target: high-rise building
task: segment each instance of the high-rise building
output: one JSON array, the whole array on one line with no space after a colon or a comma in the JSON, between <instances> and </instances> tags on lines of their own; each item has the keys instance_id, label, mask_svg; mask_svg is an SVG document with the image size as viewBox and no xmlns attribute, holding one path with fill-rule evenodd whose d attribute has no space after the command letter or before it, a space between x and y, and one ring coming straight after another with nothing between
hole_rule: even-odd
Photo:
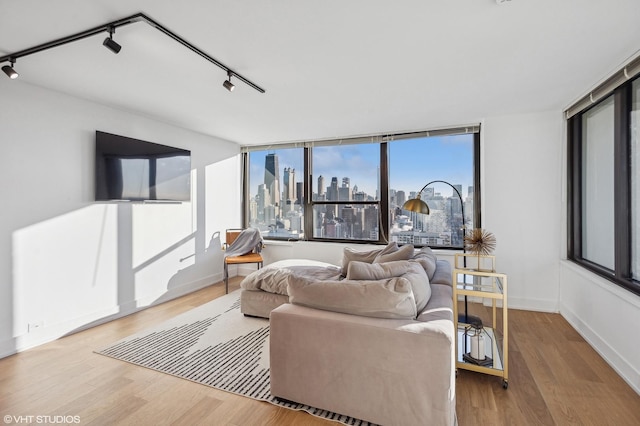
<instances>
[{"instance_id":1,"label":"high-rise building","mask_svg":"<svg viewBox=\"0 0 640 426\"><path fill-rule=\"evenodd\" d=\"M327 188L326 200L331 201L336 201L339 199L338 196L338 178L336 177L332 177L330 186L328 187Z\"/></svg>"},{"instance_id":2,"label":"high-rise building","mask_svg":"<svg viewBox=\"0 0 640 426\"><path fill-rule=\"evenodd\" d=\"M267 154L265 161L265 168L264 183L266 187L270 192L271 200L274 205L279 205L280 201L280 196L279 192L280 188L279 169L279 166L277 154Z\"/></svg>"},{"instance_id":3,"label":"high-rise building","mask_svg":"<svg viewBox=\"0 0 640 426\"><path fill-rule=\"evenodd\" d=\"M459 193L461 198L462 196L462 185L460 184L456 184L452 186L457 190L457 195L455 190L454 192L453 190L452 196L457 198Z\"/></svg>"},{"instance_id":4,"label":"high-rise building","mask_svg":"<svg viewBox=\"0 0 640 426\"><path fill-rule=\"evenodd\" d=\"M321 174L318 178L317 182L318 190L317 188L319 198L323 198L325 194L325 180L323 176Z\"/></svg>"},{"instance_id":5,"label":"high-rise building","mask_svg":"<svg viewBox=\"0 0 640 426\"><path fill-rule=\"evenodd\" d=\"M342 201L351 201L352 199L352 194L350 188L350 178L348 177L343 177L342 180L342 184L340 188L338 188L338 196L337 200Z\"/></svg>"},{"instance_id":6,"label":"high-rise building","mask_svg":"<svg viewBox=\"0 0 640 426\"><path fill-rule=\"evenodd\" d=\"M260 184L258 187L258 192L256 196L257 210L257 216L258 220L263 221L265 220L265 208L271 204L271 200L270 195L267 189L265 184Z\"/></svg>"},{"instance_id":7,"label":"high-rise building","mask_svg":"<svg viewBox=\"0 0 640 426\"><path fill-rule=\"evenodd\" d=\"M287 202L294 203L296 199L295 176L295 169L287 167L284 170L283 181L284 179L283 194L283 201Z\"/></svg>"},{"instance_id":8,"label":"high-rise building","mask_svg":"<svg viewBox=\"0 0 640 426\"><path fill-rule=\"evenodd\" d=\"M395 199L396 205L400 207L403 206L406 200L406 196L404 191L402 190L397 190L395 194Z\"/></svg>"},{"instance_id":9,"label":"high-rise building","mask_svg":"<svg viewBox=\"0 0 640 426\"><path fill-rule=\"evenodd\" d=\"M296 204L304 204L304 183L302 182L296 182Z\"/></svg>"},{"instance_id":10,"label":"high-rise building","mask_svg":"<svg viewBox=\"0 0 640 426\"><path fill-rule=\"evenodd\" d=\"M425 196L424 198L429 199L431 199L435 197L435 192L433 187L427 187L429 188L425 188L424 192Z\"/></svg>"}]
</instances>

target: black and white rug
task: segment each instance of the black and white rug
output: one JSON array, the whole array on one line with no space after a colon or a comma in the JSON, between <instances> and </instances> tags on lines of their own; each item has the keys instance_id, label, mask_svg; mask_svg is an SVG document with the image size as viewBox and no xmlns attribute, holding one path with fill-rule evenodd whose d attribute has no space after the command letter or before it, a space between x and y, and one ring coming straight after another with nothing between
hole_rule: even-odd
<instances>
[{"instance_id":1,"label":"black and white rug","mask_svg":"<svg viewBox=\"0 0 640 426\"><path fill-rule=\"evenodd\" d=\"M239 291L235 291L173 318L161 324L128 337L96 352L100 354L247 397L267 402L290 409L305 411L316 416L350 425L369 426L367 422L305 405L280 401L270 394L269 358L269 322L265 319L246 317L240 313Z\"/></svg>"}]
</instances>

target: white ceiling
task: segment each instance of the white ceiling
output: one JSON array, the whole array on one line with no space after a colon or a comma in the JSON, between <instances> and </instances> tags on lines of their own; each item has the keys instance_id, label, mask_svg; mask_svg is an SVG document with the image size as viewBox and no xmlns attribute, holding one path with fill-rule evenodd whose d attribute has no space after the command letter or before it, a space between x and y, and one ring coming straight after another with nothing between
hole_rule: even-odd
<instances>
[{"instance_id":1,"label":"white ceiling","mask_svg":"<svg viewBox=\"0 0 640 426\"><path fill-rule=\"evenodd\" d=\"M148 25L139 23L119 28L113 38L123 47L117 56L100 46L107 33L22 58L15 65L20 81L56 90L246 145L413 130L473 123L490 116L563 109L640 50L640 0L514 0L498 5L495 0L318 0L268 0L0 0L0 56L30 47L141 12L155 20L266 90L264 95L236 80L236 90L230 94L222 86L226 73Z\"/></svg>"}]
</instances>

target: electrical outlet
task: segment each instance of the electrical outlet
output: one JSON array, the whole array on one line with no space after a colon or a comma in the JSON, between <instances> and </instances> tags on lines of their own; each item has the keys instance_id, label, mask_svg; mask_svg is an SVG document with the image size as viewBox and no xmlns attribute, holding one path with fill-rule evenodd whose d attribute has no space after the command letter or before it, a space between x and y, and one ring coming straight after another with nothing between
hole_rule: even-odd
<instances>
[{"instance_id":1,"label":"electrical outlet","mask_svg":"<svg viewBox=\"0 0 640 426\"><path fill-rule=\"evenodd\" d=\"M29 323L28 326L28 331L29 333L39 329L43 328L44 324L43 321L36 321L38 322Z\"/></svg>"}]
</instances>

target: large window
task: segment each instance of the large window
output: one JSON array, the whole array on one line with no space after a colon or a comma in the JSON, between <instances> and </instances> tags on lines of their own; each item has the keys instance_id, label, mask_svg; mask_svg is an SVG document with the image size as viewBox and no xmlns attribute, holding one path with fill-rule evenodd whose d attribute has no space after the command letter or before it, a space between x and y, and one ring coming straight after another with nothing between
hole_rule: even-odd
<instances>
[{"instance_id":1,"label":"large window","mask_svg":"<svg viewBox=\"0 0 640 426\"><path fill-rule=\"evenodd\" d=\"M472 229L474 225L474 175L475 134L463 134L402 139L389 144L390 224L390 240L402 243L411 243L415 245L427 245L433 247L462 248L464 243L464 229ZM420 195L422 200L426 202L430 210L429 216L401 209L406 200L416 198L417 193L426 185Z\"/></svg>"},{"instance_id":2,"label":"large window","mask_svg":"<svg viewBox=\"0 0 640 426\"><path fill-rule=\"evenodd\" d=\"M613 97L611 96L595 107L584 113L582 119L582 162L581 179L583 183L582 188L582 254L583 258L612 270L615 268L614 251L614 197L614 131L614 106Z\"/></svg>"},{"instance_id":3,"label":"large window","mask_svg":"<svg viewBox=\"0 0 640 426\"><path fill-rule=\"evenodd\" d=\"M303 148L286 148L284 149L262 150L252 152L249 158L248 167L248 198L245 202L248 208L248 226L260 229L265 238L294 239L304 238L304 214L305 198L302 182L304 176L303 157L304 152Z\"/></svg>"},{"instance_id":4,"label":"large window","mask_svg":"<svg viewBox=\"0 0 640 426\"><path fill-rule=\"evenodd\" d=\"M478 186L479 182L479 126L462 128L396 135L381 135L372 137L276 145L281 148L244 147L245 163L245 225L261 229L264 238L296 240L341 241L384 243L391 241L443 248L462 248L464 230L479 224ZM402 210L403 203L416 195L428 183L420 197L431 207L429 216Z\"/></svg>"},{"instance_id":5,"label":"large window","mask_svg":"<svg viewBox=\"0 0 640 426\"><path fill-rule=\"evenodd\" d=\"M640 159L639 141L640 107L640 76L628 82L629 70L623 70L606 89L598 88L580 105L569 110L568 161L568 221L568 257L588 269L640 295Z\"/></svg>"},{"instance_id":6,"label":"large window","mask_svg":"<svg viewBox=\"0 0 640 426\"><path fill-rule=\"evenodd\" d=\"M313 237L325 239L379 241L380 150L380 143L362 143L360 144L319 146L311 149L311 175L315 179L311 201L313 208Z\"/></svg>"}]
</instances>

